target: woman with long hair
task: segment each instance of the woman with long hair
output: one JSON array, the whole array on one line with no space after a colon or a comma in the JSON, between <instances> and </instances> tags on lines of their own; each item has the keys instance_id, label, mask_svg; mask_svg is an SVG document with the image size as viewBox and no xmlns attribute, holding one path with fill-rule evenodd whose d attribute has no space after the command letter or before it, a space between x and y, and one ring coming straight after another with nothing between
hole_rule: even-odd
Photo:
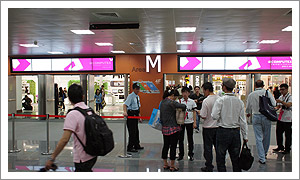
<instances>
[{"instance_id":1,"label":"woman with long hair","mask_svg":"<svg viewBox=\"0 0 300 180\"><path fill-rule=\"evenodd\" d=\"M176 149L179 137L180 126L177 124L176 117L176 108L180 108L181 109L186 110L186 105L182 104L179 103L175 101L178 97L180 93L176 90L167 90L164 92L163 99L160 105L160 118L162 125L162 129L163 139L164 143L162 151L162 157L164 164L163 168L166 170L168 169L173 172L173 171L177 171L180 169L176 167L175 168ZM169 166L167 159L169 149L170 151L170 159L171 161Z\"/></svg>"},{"instance_id":2,"label":"woman with long hair","mask_svg":"<svg viewBox=\"0 0 300 180\"><path fill-rule=\"evenodd\" d=\"M95 100L96 104L96 110L97 112L100 111L102 99L102 94L98 88L95 93L94 98L96 101Z\"/></svg>"}]
</instances>

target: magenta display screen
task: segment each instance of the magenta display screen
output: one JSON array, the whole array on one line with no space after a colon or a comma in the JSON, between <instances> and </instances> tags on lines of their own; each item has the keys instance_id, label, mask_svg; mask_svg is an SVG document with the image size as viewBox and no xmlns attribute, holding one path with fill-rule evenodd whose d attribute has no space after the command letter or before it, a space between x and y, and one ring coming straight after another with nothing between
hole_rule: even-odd
<instances>
[{"instance_id":1,"label":"magenta display screen","mask_svg":"<svg viewBox=\"0 0 300 180\"><path fill-rule=\"evenodd\" d=\"M11 66L12 72L68 72L73 71L71 72L82 71L89 71L94 72L92 71L105 72L115 72L115 57L99 57L95 58L51 58L29 59L11 59Z\"/></svg>"},{"instance_id":2,"label":"magenta display screen","mask_svg":"<svg viewBox=\"0 0 300 180\"><path fill-rule=\"evenodd\" d=\"M254 70L292 70L292 56L284 56L278 57L280 56L264 57L266 56L258 57L240 57L236 56L220 57L221 56L215 57L206 57L186 56L188 57L182 56L178 56L178 72L197 71L213 70L217 71L221 70L225 71L234 70L232 71L247 70L251 71Z\"/></svg>"}]
</instances>

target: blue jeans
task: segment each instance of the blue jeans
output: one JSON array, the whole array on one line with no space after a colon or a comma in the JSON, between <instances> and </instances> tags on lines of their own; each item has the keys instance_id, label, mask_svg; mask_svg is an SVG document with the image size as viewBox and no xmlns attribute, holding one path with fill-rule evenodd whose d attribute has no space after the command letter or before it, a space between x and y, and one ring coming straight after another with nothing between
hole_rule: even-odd
<instances>
[{"instance_id":1,"label":"blue jeans","mask_svg":"<svg viewBox=\"0 0 300 180\"><path fill-rule=\"evenodd\" d=\"M264 115L260 114L254 114L252 120L254 132L256 140L256 148L258 153L259 159L261 162L265 162L266 160L265 155L267 154L269 147L270 143L271 125L271 121L267 119Z\"/></svg>"},{"instance_id":2,"label":"blue jeans","mask_svg":"<svg viewBox=\"0 0 300 180\"><path fill-rule=\"evenodd\" d=\"M203 133L204 150L204 155L205 161L206 159L205 165L208 169L213 170L214 166L212 165L213 157L213 147L214 145L216 151L216 133L218 128L203 128L202 135Z\"/></svg>"},{"instance_id":3,"label":"blue jeans","mask_svg":"<svg viewBox=\"0 0 300 180\"><path fill-rule=\"evenodd\" d=\"M225 159L226 154L227 150L228 150L232 164L233 171L236 172L241 172L241 170L239 167L239 156L241 147L240 130L237 128L234 129L230 128L223 128L219 127L217 130L216 135L216 149L217 153L216 156L217 168L219 172L226 172Z\"/></svg>"},{"instance_id":4,"label":"blue jeans","mask_svg":"<svg viewBox=\"0 0 300 180\"><path fill-rule=\"evenodd\" d=\"M199 130L200 118L200 116L197 112L196 114L196 125L197 125L196 129Z\"/></svg>"}]
</instances>

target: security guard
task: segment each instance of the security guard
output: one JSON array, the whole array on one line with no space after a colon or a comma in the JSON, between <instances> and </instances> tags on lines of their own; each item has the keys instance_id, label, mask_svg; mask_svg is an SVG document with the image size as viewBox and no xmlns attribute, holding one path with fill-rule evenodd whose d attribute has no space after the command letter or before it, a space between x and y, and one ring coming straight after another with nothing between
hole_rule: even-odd
<instances>
[{"instance_id":1,"label":"security guard","mask_svg":"<svg viewBox=\"0 0 300 180\"><path fill-rule=\"evenodd\" d=\"M138 95L138 94L140 91L140 87L139 83L134 83L132 87L133 87L133 91L127 98L123 106L123 110L124 112L123 114L125 117L130 116L141 116L140 113L140 106L141 108L140 99ZM138 152L138 150L141 150L145 148L143 147L141 147L140 144L139 138L138 121L141 122L143 121L140 119L129 119L128 117L127 122L127 126L129 134L129 142L127 147L127 151L130 152Z\"/></svg>"}]
</instances>

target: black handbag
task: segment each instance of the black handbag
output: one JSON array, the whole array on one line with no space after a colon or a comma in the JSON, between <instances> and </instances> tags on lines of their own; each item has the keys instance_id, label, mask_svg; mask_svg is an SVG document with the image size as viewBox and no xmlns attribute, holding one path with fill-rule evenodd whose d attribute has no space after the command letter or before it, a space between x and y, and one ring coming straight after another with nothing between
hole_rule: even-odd
<instances>
[{"instance_id":1,"label":"black handbag","mask_svg":"<svg viewBox=\"0 0 300 180\"><path fill-rule=\"evenodd\" d=\"M268 117L266 118L272 121L277 121L278 119L276 110L274 106L272 106L270 99L268 96L268 92L267 89L265 95L259 96L259 112L265 116Z\"/></svg>"},{"instance_id":2,"label":"black handbag","mask_svg":"<svg viewBox=\"0 0 300 180\"><path fill-rule=\"evenodd\" d=\"M252 166L254 159L254 158L251 153L251 150L248 148L247 143L244 142L242 147L239 159L239 166L242 170L246 170L246 171L250 169Z\"/></svg>"}]
</instances>

